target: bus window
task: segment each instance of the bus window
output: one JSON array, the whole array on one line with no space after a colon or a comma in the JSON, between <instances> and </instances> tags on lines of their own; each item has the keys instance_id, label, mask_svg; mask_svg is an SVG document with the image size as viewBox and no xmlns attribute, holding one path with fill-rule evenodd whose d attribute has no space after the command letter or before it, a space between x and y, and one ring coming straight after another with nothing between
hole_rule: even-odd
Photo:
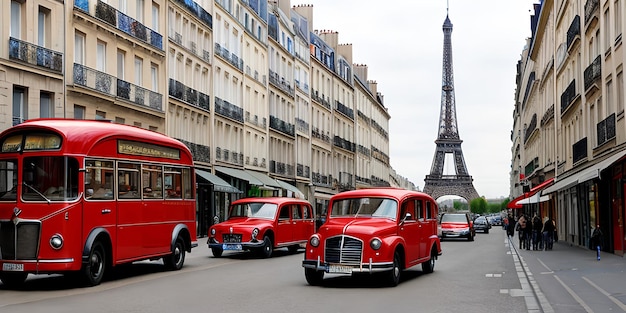
<instances>
[{"instance_id":1,"label":"bus window","mask_svg":"<svg viewBox=\"0 0 626 313\"><path fill-rule=\"evenodd\" d=\"M112 161L92 160L86 160L85 193L86 199L97 200L109 200L113 199L113 191L114 181L113 177L114 170Z\"/></svg>"},{"instance_id":2,"label":"bus window","mask_svg":"<svg viewBox=\"0 0 626 313\"><path fill-rule=\"evenodd\" d=\"M76 199L78 191L78 163L75 158L63 157L26 157L24 160L22 198L25 201L66 201Z\"/></svg>"},{"instance_id":3,"label":"bus window","mask_svg":"<svg viewBox=\"0 0 626 313\"><path fill-rule=\"evenodd\" d=\"M151 165L147 165L143 164L142 167L142 179L143 195L144 199L163 199L163 183L162 177L163 175L161 166Z\"/></svg>"},{"instance_id":4,"label":"bus window","mask_svg":"<svg viewBox=\"0 0 626 313\"><path fill-rule=\"evenodd\" d=\"M183 169L171 167L165 167L164 172L164 187L166 191L166 198L173 199L182 199L182 187L181 189L182 181L182 177L181 170Z\"/></svg>"},{"instance_id":5,"label":"bus window","mask_svg":"<svg viewBox=\"0 0 626 313\"><path fill-rule=\"evenodd\" d=\"M192 183L192 178L191 171L189 168L185 168L182 170L183 178L183 187L182 185L184 199L195 199L194 189ZM224 207L228 207L228 203L227 205Z\"/></svg>"},{"instance_id":6,"label":"bus window","mask_svg":"<svg viewBox=\"0 0 626 313\"><path fill-rule=\"evenodd\" d=\"M141 194L139 190L140 183L139 176L140 165L138 164L119 162L118 165L118 199L141 199Z\"/></svg>"},{"instance_id":7,"label":"bus window","mask_svg":"<svg viewBox=\"0 0 626 313\"><path fill-rule=\"evenodd\" d=\"M13 201L17 200L17 161L15 160L4 160L0 162L0 201Z\"/></svg>"}]
</instances>

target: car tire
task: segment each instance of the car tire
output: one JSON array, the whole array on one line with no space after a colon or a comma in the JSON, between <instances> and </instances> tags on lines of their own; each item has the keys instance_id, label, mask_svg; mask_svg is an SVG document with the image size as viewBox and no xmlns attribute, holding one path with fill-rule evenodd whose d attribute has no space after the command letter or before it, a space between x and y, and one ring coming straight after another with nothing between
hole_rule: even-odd
<instances>
[{"instance_id":1,"label":"car tire","mask_svg":"<svg viewBox=\"0 0 626 313\"><path fill-rule=\"evenodd\" d=\"M422 271L425 273L431 273L434 271L436 256L436 251L434 246L433 249L432 248L430 258L428 261L421 264L422 268Z\"/></svg>"},{"instance_id":2,"label":"car tire","mask_svg":"<svg viewBox=\"0 0 626 313\"><path fill-rule=\"evenodd\" d=\"M273 243L269 236L264 236L263 243L264 243L260 251L260 257L264 258L268 258L272 256L273 250Z\"/></svg>"},{"instance_id":3,"label":"car tire","mask_svg":"<svg viewBox=\"0 0 626 313\"><path fill-rule=\"evenodd\" d=\"M305 268L305 277L308 284L312 286L318 286L322 284L324 276L324 272L322 271L318 271L314 269L310 268Z\"/></svg>"},{"instance_id":4,"label":"car tire","mask_svg":"<svg viewBox=\"0 0 626 313\"><path fill-rule=\"evenodd\" d=\"M26 279L27 279L28 273L22 272L0 272L0 280L4 285L10 289L15 289L20 287L24 284Z\"/></svg>"},{"instance_id":5,"label":"car tire","mask_svg":"<svg viewBox=\"0 0 626 313\"><path fill-rule=\"evenodd\" d=\"M182 238L178 237L174 245L174 248L171 254L163 257L163 262L166 268L170 270L179 270L183 267L185 259L186 253L184 242Z\"/></svg>"},{"instance_id":6,"label":"car tire","mask_svg":"<svg viewBox=\"0 0 626 313\"><path fill-rule=\"evenodd\" d=\"M392 269L387 273L387 282L389 286L394 287L398 285L400 281L401 273L402 270L400 260L400 256L399 252L396 251L394 254L393 265Z\"/></svg>"},{"instance_id":7,"label":"car tire","mask_svg":"<svg viewBox=\"0 0 626 313\"><path fill-rule=\"evenodd\" d=\"M104 246L100 241L96 241L91 248L88 258L88 262L85 264L83 264L82 272L85 283L89 286L95 286L100 284L103 279L105 273L107 268L106 256L106 252Z\"/></svg>"},{"instance_id":8,"label":"car tire","mask_svg":"<svg viewBox=\"0 0 626 313\"><path fill-rule=\"evenodd\" d=\"M219 258L221 257L223 253L223 249L219 248L211 248L212 253L215 258Z\"/></svg>"}]
</instances>

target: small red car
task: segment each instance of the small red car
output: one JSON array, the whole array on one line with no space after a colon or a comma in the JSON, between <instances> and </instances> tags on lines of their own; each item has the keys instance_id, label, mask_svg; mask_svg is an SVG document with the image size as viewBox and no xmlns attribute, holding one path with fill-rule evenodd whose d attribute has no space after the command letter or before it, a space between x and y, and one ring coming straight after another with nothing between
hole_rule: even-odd
<instances>
[{"instance_id":1,"label":"small red car","mask_svg":"<svg viewBox=\"0 0 626 313\"><path fill-rule=\"evenodd\" d=\"M385 275L389 285L395 286L399 283L402 270L421 264L423 271L429 273L433 271L437 257L442 254L437 225L438 209L436 201L428 195L420 192L394 188L372 188L342 192L331 197L325 224L308 240L302 265L305 271L305 278L310 285L321 285L325 273L336 274L381 273Z\"/></svg>"},{"instance_id":2,"label":"small red car","mask_svg":"<svg viewBox=\"0 0 626 313\"><path fill-rule=\"evenodd\" d=\"M238 251L249 250L258 252L261 257L270 257L276 248L287 247L290 252L296 252L308 239L315 231L314 217L311 204L305 200L285 197L277 197L259 198L255 197L236 200L230 206L227 220L210 227L209 232L208 245L215 257L221 257L224 251Z\"/></svg>"}]
</instances>

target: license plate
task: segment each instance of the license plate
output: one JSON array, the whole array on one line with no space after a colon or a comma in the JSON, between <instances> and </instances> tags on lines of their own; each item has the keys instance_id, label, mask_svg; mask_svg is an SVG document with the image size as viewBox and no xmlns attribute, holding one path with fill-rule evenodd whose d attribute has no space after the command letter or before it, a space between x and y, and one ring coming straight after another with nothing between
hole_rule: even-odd
<instances>
[{"instance_id":1,"label":"license plate","mask_svg":"<svg viewBox=\"0 0 626 313\"><path fill-rule=\"evenodd\" d=\"M348 274L352 273L352 271L353 267L349 266L334 264L332 264L328 266L328 273L341 273Z\"/></svg>"},{"instance_id":2,"label":"license plate","mask_svg":"<svg viewBox=\"0 0 626 313\"><path fill-rule=\"evenodd\" d=\"M3 265L3 271L24 271L23 264L5 263Z\"/></svg>"},{"instance_id":3,"label":"license plate","mask_svg":"<svg viewBox=\"0 0 626 313\"><path fill-rule=\"evenodd\" d=\"M223 244L223 250L242 250L242 248L241 244Z\"/></svg>"}]
</instances>

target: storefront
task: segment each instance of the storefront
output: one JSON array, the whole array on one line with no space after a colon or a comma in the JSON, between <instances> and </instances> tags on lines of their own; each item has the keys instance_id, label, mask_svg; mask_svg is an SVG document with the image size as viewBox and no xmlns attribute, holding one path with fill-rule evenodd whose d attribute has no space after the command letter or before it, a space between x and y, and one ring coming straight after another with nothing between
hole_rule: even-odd
<instances>
[{"instance_id":1,"label":"storefront","mask_svg":"<svg viewBox=\"0 0 626 313\"><path fill-rule=\"evenodd\" d=\"M209 172L208 170L196 169L197 185L197 237L206 237L208 234L208 228L215 223L215 217L222 218L226 216L228 208L231 202L240 197L242 193L239 189L231 185L219 177Z\"/></svg>"}]
</instances>

